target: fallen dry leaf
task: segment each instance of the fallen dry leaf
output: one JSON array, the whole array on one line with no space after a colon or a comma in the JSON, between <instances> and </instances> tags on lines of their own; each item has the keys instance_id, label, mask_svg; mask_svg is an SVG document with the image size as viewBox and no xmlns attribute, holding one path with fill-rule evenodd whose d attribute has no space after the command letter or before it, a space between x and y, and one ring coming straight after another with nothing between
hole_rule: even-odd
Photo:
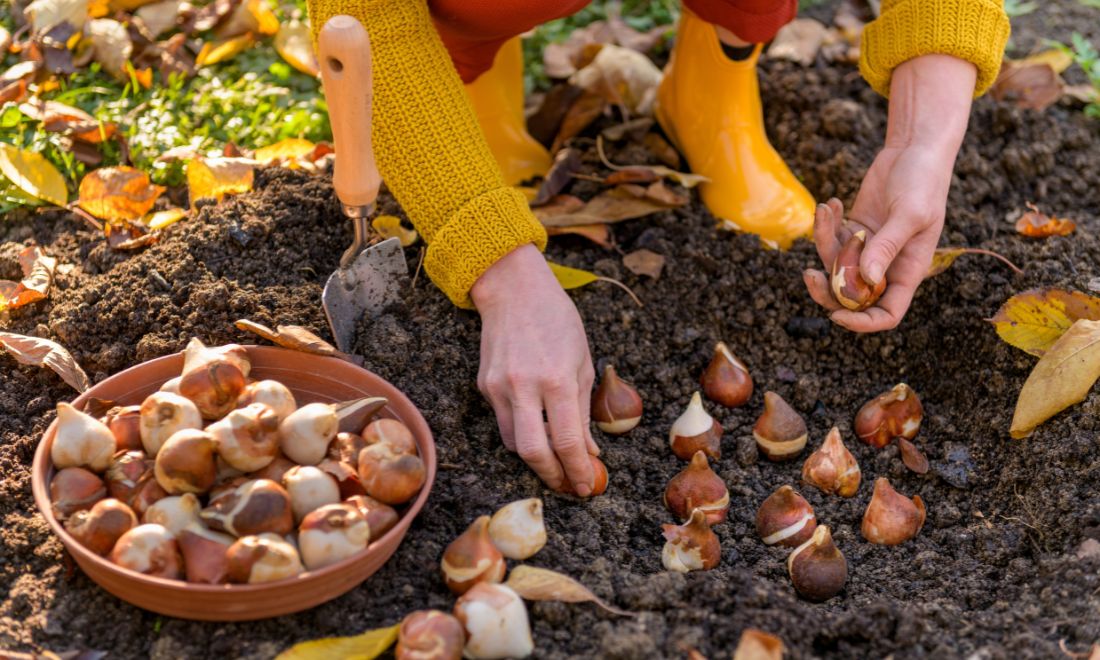
<instances>
[{"instance_id":1,"label":"fallen dry leaf","mask_svg":"<svg viewBox=\"0 0 1100 660\"><path fill-rule=\"evenodd\" d=\"M1080 104L1086 105L1100 101L1100 89L1089 83L1082 83L1073 85L1066 85L1063 90L1063 96Z\"/></svg>"},{"instance_id":2,"label":"fallen dry leaf","mask_svg":"<svg viewBox=\"0 0 1100 660\"><path fill-rule=\"evenodd\" d=\"M645 32L638 31L631 27L616 13L608 17L607 23L614 40L619 45L643 53L647 53L654 48L670 33L675 29L673 25L659 25Z\"/></svg>"},{"instance_id":3,"label":"fallen dry leaf","mask_svg":"<svg viewBox=\"0 0 1100 660\"><path fill-rule=\"evenodd\" d=\"M150 212L158 197L164 192L165 188L152 183L146 173L128 166L118 166L94 170L86 175L80 183L77 204L94 217L111 222L124 222L137 219Z\"/></svg>"},{"instance_id":4,"label":"fallen dry leaf","mask_svg":"<svg viewBox=\"0 0 1100 660\"><path fill-rule=\"evenodd\" d=\"M675 169L681 166L681 158L679 152L666 140L657 133L646 133L643 139L644 144L654 156L668 167Z\"/></svg>"},{"instance_id":5,"label":"fallen dry leaf","mask_svg":"<svg viewBox=\"0 0 1100 660\"><path fill-rule=\"evenodd\" d=\"M0 104L11 102L18 102L27 97L28 84L34 77L41 66L41 61L25 61L14 65L0 75Z\"/></svg>"},{"instance_id":6,"label":"fallen dry leaf","mask_svg":"<svg viewBox=\"0 0 1100 660\"><path fill-rule=\"evenodd\" d=\"M240 330L253 333L279 346L300 352L342 359L357 364L362 364L362 359L358 356L354 356L341 352L335 347L306 328L294 325L279 325L274 329L259 323L246 319L242 319L235 322L235 327Z\"/></svg>"},{"instance_id":7,"label":"fallen dry leaf","mask_svg":"<svg viewBox=\"0 0 1100 660\"><path fill-rule=\"evenodd\" d=\"M549 261L547 263L555 277L564 289L568 290L582 287L597 281L602 281L610 283L624 290L639 307L645 307L640 300L629 287L619 281L612 278L600 276L585 270L568 267Z\"/></svg>"},{"instance_id":8,"label":"fallen dry leaf","mask_svg":"<svg viewBox=\"0 0 1100 660\"><path fill-rule=\"evenodd\" d=\"M930 278L940 274L946 270L961 256L965 254L980 254L995 257L1007 265L1018 274L1024 272L1004 256L988 250L973 248L945 247L947 248L936 248L932 260L925 278Z\"/></svg>"},{"instance_id":9,"label":"fallen dry leaf","mask_svg":"<svg viewBox=\"0 0 1100 660\"><path fill-rule=\"evenodd\" d=\"M63 103L35 98L19 104L19 110L25 115L42 123L43 130L71 135L74 139L94 144L98 144L112 137L117 132L117 125L112 122L102 122L83 110Z\"/></svg>"},{"instance_id":10,"label":"fallen dry leaf","mask_svg":"<svg viewBox=\"0 0 1100 660\"><path fill-rule=\"evenodd\" d=\"M371 225L375 232L385 239L393 237L397 237L403 247L408 247L414 244L418 239L418 233L413 229L409 229L402 226L400 218L392 215L387 215L383 214L378 216L372 220Z\"/></svg>"},{"instance_id":11,"label":"fallen dry leaf","mask_svg":"<svg viewBox=\"0 0 1100 660\"><path fill-rule=\"evenodd\" d=\"M622 616L636 616L635 614L615 607L602 600L582 584L570 577L551 570L524 565L518 565L511 571L505 584L526 600L568 602L566 603L592 602L607 611Z\"/></svg>"},{"instance_id":12,"label":"fallen dry leaf","mask_svg":"<svg viewBox=\"0 0 1100 660\"><path fill-rule=\"evenodd\" d=\"M251 47L256 42L253 33L249 32L238 36L215 42L205 42L195 58L195 66L199 68L230 60Z\"/></svg>"},{"instance_id":13,"label":"fallen dry leaf","mask_svg":"<svg viewBox=\"0 0 1100 660\"><path fill-rule=\"evenodd\" d=\"M30 246L23 249L19 255L19 261L23 274L23 279L19 282L0 280L0 311L9 308L15 308L47 298L52 282L57 263L56 259L48 256L37 246Z\"/></svg>"},{"instance_id":14,"label":"fallen dry leaf","mask_svg":"<svg viewBox=\"0 0 1100 660\"><path fill-rule=\"evenodd\" d=\"M1068 407L1081 401L1085 398L1100 375L1100 321L1082 320L1077 321L1052 345L1035 366L1020 392L1010 430L1012 437L1017 439L1027 437L1037 426Z\"/></svg>"},{"instance_id":15,"label":"fallen dry leaf","mask_svg":"<svg viewBox=\"0 0 1100 660\"><path fill-rule=\"evenodd\" d=\"M1100 299L1080 292L1048 288L1027 290L1009 298L989 321L993 323L999 336L1007 343L1033 355L1042 356L1077 320L1100 320Z\"/></svg>"},{"instance_id":16,"label":"fallen dry leaf","mask_svg":"<svg viewBox=\"0 0 1100 660\"><path fill-rule=\"evenodd\" d=\"M346 637L333 637L301 642L276 656L276 660L329 660L333 658L345 658L359 660L372 660L382 654L394 644L398 636L399 624L386 628L369 630L359 635Z\"/></svg>"},{"instance_id":17,"label":"fallen dry leaf","mask_svg":"<svg viewBox=\"0 0 1100 660\"><path fill-rule=\"evenodd\" d=\"M68 384L82 394L90 385L89 378L72 356L65 348L53 341L41 338L0 331L0 345L20 363L35 366L46 367L54 371Z\"/></svg>"},{"instance_id":18,"label":"fallen dry leaf","mask_svg":"<svg viewBox=\"0 0 1100 660\"><path fill-rule=\"evenodd\" d=\"M585 65L586 54L591 54L594 46L598 48L613 41L614 36L610 25L604 21L596 21L582 28L573 30L565 42L547 44L543 52L544 72L551 78L568 78Z\"/></svg>"},{"instance_id":19,"label":"fallen dry leaf","mask_svg":"<svg viewBox=\"0 0 1100 660\"><path fill-rule=\"evenodd\" d=\"M622 260L625 267L636 275L645 275L655 280L659 279L662 273L666 260L664 256L645 249L639 249L624 256Z\"/></svg>"},{"instance_id":20,"label":"fallen dry leaf","mask_svg":"<svg viewBox=\"0 0 1100 660\"><path fill-rule=\"evenodd\" d=\"M316 148L315 144L311 141L299 138L288 138L267 146L256 149L252 157L258 163L262 165L277 164L282 164L296 170L298 160L313 154Z\"/></svg>"},{"instance_id":21,"label":"fallen dry leaf","mask_svg":"<svg viewBox=\"0 0 1100 660\"><path fill-rule=\"evenodd\" d=\"M651 117L638 117L613 126L607 127L601 131L601 136L612 141L620 141L627 137L631 138L634 141L643 140L656 121Z\"/></svg>"},{"instance_id":22,"label":"fallen dry leaf","mask_svg":"<svg viewBox=\"0 0 1100 660\"><path fill-rule=\"evenodd\" d=\"M605 177L603 182L607 185L617 185L627 183L649 184L659 179L658 175L651 169L644 167L627 167L616 171Z\"/></svg>"},{"instance_id":23,"label":"fallen dry leaf","mask_svg":"<svg viewBox=\"0 0 1100 660\"><path fill-rule=\"evenodd\" d=\"M228 39L250 32L261 35L268 36L276 34L279 29L279 21L266 0L246 0L238 5L233 11L213 32L218 39Z\"/></svg>"},{"instance_id":24,"label":"fallen dry leaf","mask_svg":"<svg viewBox=\"0 0 1100 660\"><path fill-rule=\"evenodd\" d=\"M23 9L23 13L26 17L34 34L41 34L47 32L59 24L66 23L77 29L82 27L87 15L88 0L35 0Z\"/></svg>"},{"instance_id":25,"label":"fallen dry leaf","mask_svg":"<svg viewBox=\"0 0 1100 660\"><path fill-rule=\"evenodd\" d=\"M709 178L698 174L680 172L664 166L640 165L618 165L613 163L607 158L603 146L603 135L597 137L597 150L603 164L607 167L614 170L635 169L648 169L658 176L671 179L685 188L692 188L701 183L709 182Z\"/></svg>"},{"instance_id":26,"label":"fallen dry leaf","mask_svg":"<svg viewBox=\"0 0 1100 660\"><path fill-rule=\"evenodd\" d=\"M239 4L241 0L214 0L197 8L189 3L183 14L183 24L181 28L185 34L192 35L212 29L231 13Z\"/></svg>"},{"instance_id":27,"label":"fallen dry leaf","mask_svg":"<svg viewBox=\"0 0 1100 660\"><path fill-rule=\"evenodd\" d=\"M589 92L583 92L565 113L550 149L551 153L558 153L566 141L579 134L603 113L606 103L603 97L597 94Z\"/></svg>"},{"instance_id":28,"label":"fallen dry leaf","mask_svg":"<svg viewBox=\"0 0 1100 660\"><path fill-rule=\"evenodd\" d=\"M95 60L100 63L105 71L109 73L117 79L125 81L130 77L126 65L130 58L133 50L133 45L127 28L120 22L112 19L100 18L87 21L84 27L84 37L90 41Z\"/></svg>"},{"instance_id":29,"label":"fallen dry leaf","mask_svg":"<svg viewBox=\"0 0 1100 660\"><path fill-rule=\"evenodd\" d=\"M226 194L237 194L252 190L255 160L237 158L196 158L189 161L186 169L191 210L195 210L195 202L202 198L212 198L220 202Z\"/></svg>"},{"instance_id":30,"label":"fallen dry leaf","mask_svg":"<svg viewBox=\"0 0 1100 660\"><path fill-rule=\"evenodd\" d=\"M658 180L650 184L645 190L645 195L647 198L671 208L673 208L687 205L691 201L688 195L682 194L668 187L663 180Z\"/></svg>"},{"instance_id":31,"label":"fallen dry leaf","mask_svg":"<svg viewBox=\"0 0 1100 660\"><path fill-rule=\"evenodd\" d=\"M927 458L914 443L903 437L898 436L895 440L898 446L902 460L905 466L917 474L926 474L929 469L929 463Z\"/></svg>"},{"instance_id":32,"label":"fallen dry leaf","mask_svg":"<svg viewBox=\"0 0 1100 660\"><path fill-rule=\"evenodd\" d=\"M148 232L142 227L129 222L115 223L106 221L103 228L108 244L112 249L122 251L134 250L151 245L159 240L159 234Z\"/></svg>"},{"instance_id":33,"label":"fallen dry leaf","mask_svg":"<svg viewBox=\"0 0 1100 660\"><path fill-rule=\"evenodd\" d=\"M541 184L531 206L540 206L547 203L556 196L573 180L573 176L581 167L581 153L578 149L568 148L558 151L555 155L553 163Z\"/></svg>"},{"instance_id":34,"label":"fallen dry leaf","mask_svg":"<svg viewBox=\"0 0 1100 660\"><path fill-rule=\"evenodd\" d=\"M68 194L64 178L51 163L38 153L22 150L10 145L0 143L0 173L20 190L34 200L41 200L57 206L66 206Z\"/></svg>"},{"instance_id":35,"label":"fallen dry leaf","mask_svg":"<svg viewBox=\"0 0 1100 660\"><path fill-rule=\"evenodd\" d=\"M1041 111L1058 101L1063 93L1064 83L1060 76L1049 63L1023 64L1005 60L1002 65L999 75L990 90L990 94L995 100L1015 103L1019 107Z\"/></svg>"},{"instance_id":36,"label":"fallen dry leaf","mask_svg":"<svg viewBox=\"0 0 1100 660\"><path fill-rule=\"evenodd\" d=\"M283 59L296 69L302 72L315 77L319 75L319 67L314 54L309 27L299 21L281 25L275 37L274 42L275 49Z\"/></svg>"},{"instance_id":37,"label":"fallen dry leaf","mask_svg":"<svg viewBox=\"0 0 1100 660\"><path fill-rule=\"evenodd\" d=\"M134 15L143 22L150 35L155 38L164 32L176 26L180 16L183 0L164 0L140 7Z\"/></svg>"},{"instance_id":38,"label":"fallen dry leaf","mask_svg":"<svg viewBox=\"0 0 1100 660\"><path fill-rule=\"evenodd\" d=\"M608 102L622 107L634 115L652 116L657 89L663 74L648 57L632 49L613 45L605 45L591 62L571 76L570 83L600 96Z\"/></svg>"},{"instance_id":39,"label":"fallen dry leaf","mask_svg":"<svg viewBox=\"0 0 1100 660\"><path fill-rule=\"evenodd\" d=\"M608 226L603 224L595 224L591 225L581 225L566 227L547 227L545 228L549 236L567 235L578 235L597 244L606 249L611 249L614 247L610 237L610 230Z\"/></svg>"},{"instance_id":40,"label":"fallen dry leaf","mask_svg":"<svg viewBox=\"0 0 1100 660\"><path fill-rule=\"evenodd\" d=\"M792 61L805 66L812 64L826 37L826 26L819 21L809 18L796 18L779 30L767 51L767 57Z\"/></svg>"},{"instance_id":41,"label":"fallen dry leaf","mask_svg":"<svg viewBox=\"0 0 1100 660\"><path fill-rule=\"evenodd\" d=\"M641 189L641 196L637 195L630 185L626 184L606 190L590 200L581 208L569 213L559 214L540 213L536 216L545 227L567 227L581 225L615 223L648 215L654 213L668 210L670 206L646 197L644 188Z\"/></svg>"},{"instance_id":42,"label":"fallen dry leaf","mask_svg":"<svg viewBox=\"0 0 1100 660\"><path fill-rule=\"evenodd\" d=\"M1056 73L1061 74L1073 64L1073 56L1069 53L1061 49L1053 48L1029 56L1019 60L1007 60L1017 66L1027 66L1044 64L1049 66Z\"/></svg>"},{"instance_id":43,"label":"fallen dry leaf","mask_svg":"<svg viewBox=\"0 0 1100 660\"><path fill-rule=\"evenodd\" d=\"M181 220L186 217L187 213L184 209L178 208L174 208L156 212L150 214L143 219L143 223L151 231L159 231Z\"/></svg>"},{"instance_id":44,"label":"fallen dry leaf","mask_svg":"<svg viewBox=\"0 0 1100 660\"><path fill-rule=\"evenodd\" d=\"M733 656L733 660L782 660L785 648L781 640L776 636L758 629L748 628L743 631Z\"/></svg>"},{"instance_id":45,"label":"fallen dry leaf","mask_svg":"<svg viewBox=\"0 0 1100 660\"><path fill-rule=\"evenodd\" d=\"M1028 203L1027 205L1030 211L1026 212L1020 217L1015 226L1018 233L1025 236L1036 238L1042 238L1054 236L1067 236L1076 229L1076 223L1071 220L1049 216L1041 212L1034 204Z\"/></svg>"}]
</instances>

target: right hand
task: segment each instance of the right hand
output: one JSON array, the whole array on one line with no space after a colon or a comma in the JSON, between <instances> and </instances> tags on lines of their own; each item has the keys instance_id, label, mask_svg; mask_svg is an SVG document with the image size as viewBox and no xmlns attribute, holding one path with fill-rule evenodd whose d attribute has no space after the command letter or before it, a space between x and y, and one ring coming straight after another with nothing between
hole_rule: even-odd
<instances>
[{"instance_id":1,"label":"right hand","mask_svg":"<svg viewBox=\"0 0 1100 660\"><path fill-rule=\"evenodd\" d=\"M559 489L567 477L582 498L591 494L595 479L589 456L600 453L590 434L590 408L594 371L584 329L578 312L535 246L526 244L500 259L477 280L470 294L482 318L481 358L477 385L493 407L505 447L516 452L549 487ZM542 415L545 410L550 436Z\"/></svg>"}]
</instances>

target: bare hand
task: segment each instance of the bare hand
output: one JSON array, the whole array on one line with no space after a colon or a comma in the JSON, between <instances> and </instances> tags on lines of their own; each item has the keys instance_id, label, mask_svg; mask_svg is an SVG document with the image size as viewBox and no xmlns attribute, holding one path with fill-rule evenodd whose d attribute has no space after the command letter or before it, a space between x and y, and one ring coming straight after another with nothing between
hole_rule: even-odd
<instances>
[{"instance_id":1,"label":"bare hand","mask_svg":"<svg viewBox=\"0 0 1100 660\"><path fill-rule=\"evenodd\" d=\"M590 432L590 405L594 372L584 328L576 308L552 274L540 252L531 244L514 250L487 270L472 288L471 295L482 318L481 359L477 385L495 410L504 445L517 453L551 488L558 489L566 475L581 497L590 495L595 480L589 456L600 454ZM549 439L543 415L544 410L549 423Z\"/></svg>"}]
</instances>

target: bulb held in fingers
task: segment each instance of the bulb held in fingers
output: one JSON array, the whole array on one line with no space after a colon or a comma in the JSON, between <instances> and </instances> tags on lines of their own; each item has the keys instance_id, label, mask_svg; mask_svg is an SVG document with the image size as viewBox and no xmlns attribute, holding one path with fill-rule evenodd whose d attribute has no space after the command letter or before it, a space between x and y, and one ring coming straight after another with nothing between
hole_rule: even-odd
<instances>
[{"instance_id":1,"label":"bulb held in fingers","mask_svg":"<svg viewBox=\"0 0 1100 660\"><path fill-rule=\"evenodd\" d=\"M97 555L106 556L111 552L120 537L138 524L137 517L127 505L116 499L110 498L98 501L91 509L77 512L65 522L65 528L82 545Z\"/></svg>"},{"instance_id":2,"label":"bulb held in fingers","mask_svg":"<svg viewBox=\"0 0 1100 660\"><path fill-rule=\"evenodd\" d=\"M147 397L140 407L140 428L142 443L148 458L154 458L167 440L178 431L186 429L202 429L202 417L197 407L187 398L170 392L158 391Z\"/></svg>"},{"instance_id":3,"label":"bulb held in fingers","mask_svg":"<svg viewBox=\"0 0 1100 660\"><path fill-rule=\"evenodd\" d=\"M543 516L543 501L537 497L509 503L493 514L489 524L488 531L493 543L505 557L516 560L524 560L536 554L548 542Z\"/></svg>"},{"instance_id":4,"label":"bulb held in fingers","mask_svg":"<svg viewBox=\"0 0 1100 660\"><path fill-rule=\"evenodd\" d=\"M841 248L834 261L831 274L831 289L836 300L847 309L854 311L863 311L875 304L886 288L886 279L881 279L875 286L863 279L859 264L866 238L866 232L860 229L850 237Z\"/></svg>"},{"instance_id":5,"label":"bulb held in fingers","mask_svg":"<svg viewBox=\"0 0 1100 660\"><path fill-rule=\"evenodd\" d=\"M465 632L461 623L452 615L436 610L420 610L408 614L401 622L395 654L395 660L460 660L463 656L463 649L465 645Z\"/></svg>"},{"instance_id":6,"label":"bulb held in fingers","mask_svg":"<svg viewBox=\"0 0 1100 660\"><path fill-rule=\"evenodd\" d=\"M711 468L704 452L698 450L687 467L671 479L664 492L664 503L679 520L688 520L692 512L697 509L703 512L709 525L713 525L725 521L730 504L729 492L724 482Z\"/></svg>"},{"instance_id":7,"label":"bulb held in fingers","mask_svg":"<svg viewBox=\"0 0 1100 660\"><path fill-rule=\"evenodd\" d=\"M818 488L826 493L849 497L855 496L861 481L861 471L854 457L844 444L838 428L833 426L820 448L809 456L803 466L802 475L803 481Z\"/></svg>"},{"instance_id":8,"label":"bulb held in fingers","mask_svg":"<svg viewBox=\"0 0 1100 660\"><path fill-rule=\"evenodd\" d=\"M894 437L902 437L912 441L919 430L923 415L923 407L916 393L906 383L899 383L889 391L876 397L862 406L855 418L854 429L857 435L864 443L877 448L885 447Z\"/></svg>"},{"instance_id":9,"label":"bulb held in fingers","mask_svg":"<svg viewBox=\"0 0 1100 660\"><path fill-rule=\"evenodd\" d=\"M887 479L881 476L876 480L872 498L864 514L861 525L861 531L865 539L872 543L884 545L897 545L915 537L923 526L926 516L925 506L919 495L908 498L895 491Z\"/></svg>"},{"instance_id":10,"label":"bulb held in fingers","mask_svg":"<svg viewBox=\"0 0 1100 660\"><path fill-rule=\"evenodd\" d=\"M605 368L599 385L593 394L591 404L591 418L603 432L613 435L622 435L627 433L639 424L643 410L642 400L636 389L617 375L613 365L608 364Z\"/></svg>"},{"instance_id":11,"label":"bulb held in fingers","mask_svg":"<svg viewBox=\"0 0 1100 660\"><path fill-rule=\"evenodd\" d=\"M662 553L662 563L666 569L679 572L687 572L697 570L709 570L718 565L721 555L719 539L707 523L705 514L697 509L692 513L688 522L680 526L668 524L662 525L663 533L666 540Z\"/></svg>"},{"instance_id":12,"label":"bulb held in fingers","mask_svg":"<svg viewBox=\"0 0 1100 660\"><path fill-rule=\"evenodd\" d=\"M443 554L441 565L446 584L455 594L462 594L479 582L500 582L505 574L506 563L502 554L493 543L489 534L490 516L480 516L470 525L468 529L448 545Z\"/></svg>"},{"instance_id":13,"label":"bulb held in fingers","mask_svg":"<svg viewBox=\"0 0 1100 660\"><path fill-rule=\"evenodd\" d=\"M609 479L609 475L605 464L596 456L589 455L593 473L593 482L592 489L588 496L597 496L602 494L606 491ZM563 480L556 491L568 495L579 496L574 486L569 479L563 472Z\"/></svg>"},{"instance_id":14,"label":"bulb held in fingers","mask_svg":"<svg viewBox=\"0 0 1100 660\"><path fill-rule=\"evenodd\" d=\"M775 545L794 547L803 543L811 537L817 525L815 514L809 503L787 484L778 489L763 502L756 515L756 531L766 545Z\"/></svg>"},{"instance_id":15,"label":"bulb held in fingers","mask_svg":"<svg viewBox=\"0 0 1100 660\"><path fill-rule=\"evenodd\" d=\"M800 596L814 602L823 602L837 595L843 588L846 581L848 572L846 559L834 544L829 528L824 525L818 525L811 538L793 550L787 560L788 571L793 585Z\"/></svg>"},{"instance_id":16,"label":"bulb held in fingers","mask_svg":"<svg viewBox=\"0 0 1100 660\"><path fill-rule=\"evenodd\" d=\"M692 397L686 410L674 422L669 433L670 445L674 454L682 460L690 461L697 451L701 451L712 459L719 460L721 455L720 446L722 427L704 408L699 392L695 392Z\"/></svg>"},{"instance_id":17,"label":"bulb held in fingers","mask_svg":"<svg viewBox=\"0 0 1100 660\"><path fill-rule=\"evenodd\" d=\"M114 435L106 425L94 417L80 411L67 402L61 402L56 405L57 413L56 432L50 448L51 459L55 468L83 467L98 473L105 471L116 451L116 440Z\"/></svg>"},{"instance_id":18,"label":"bulb held in fingers","mask_svg":"<svg viewBox=\"0 0 1100 660\"><path fill-rule=\"evenodd\" d=\"M708 399L730 408L742 406L750 399L754 388L753 380L745 364L732 353L724 342L717 342L712 360L700 379L703 390Z\"/></svg>"},{"instance_id":19,"label":"bulb held in fingers","mask_svg":"<svg viewBox=\"0 0 1100 660\"><path fill-rule=\"evenodd\" d=\"M94 473L84 468L78 467L70 467L59 470L54 476L50 483L50 492L51 508L54 516L60 520L64 520L79 511L90 509L93 505L107 497L108 491L103 481Z\"/></svg>"},{"instance_id":20,"label":"bulb held in fingers","mask_svg":"<svg viewBox=\"0 0 1100 660\"><path fill-rule=\"evenodd\" d=\"M776 462L794 459L805 447L808 437L808 430L804 420L780 395L770 391L765 393L765 409L753 428L753 436L761 452L770 460Z\"/></svg>"}]
</instances>

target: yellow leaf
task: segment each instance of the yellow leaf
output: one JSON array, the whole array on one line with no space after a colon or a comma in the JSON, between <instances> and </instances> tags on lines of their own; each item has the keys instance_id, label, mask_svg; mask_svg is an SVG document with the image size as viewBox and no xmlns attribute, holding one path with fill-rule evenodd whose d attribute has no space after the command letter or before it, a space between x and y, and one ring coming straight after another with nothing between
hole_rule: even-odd
<instances>
[{"instance_id":1,"label":"yellow leaf","mask_svg":"<svg viewBox=\"0 0 1100 660\"><path fill-rule=\"evenodd\" d=\"M395 625L387 628L371 630L356 636L326 638L299 643L277 656L276 660L329 660L335 658L343 660L372 660L386 651L396 640L400 626Z\"/></svg>"},{"instance_id":2,"label":"yellow leaf","mask_svg":"<svg viewBox=\"0 0 1100 660\"><path fill-rule=\"evenodd\" d=\"M392 215L379 215L371 223L372 228L380 235L385 238L397 237L403 247L407 247L415 243L419 237L415 230L408 229L402 226L400 219Z\"/></svg>"},{"instance_id":3,"label":"yellow leaf","mask_svg":"<svg viewBox=\"0 0 1100 660\"><path fill-rule=\"evenodd\" d=\"M551 262L547 262L552 272L563 288L567 290L582 287L598 280L598 276L587 271L568 267Z\"/></svg>"},{"instance_id":4,"label":"yellow leaf","mask_svg":"<svg viewBox=\"0 0 1100 660\"><path fill-rule=\"evenodd\" d=\"M1010 431L1013 438L1022 438L1027 436L1040 424L1066 408L1084 399L1100 375L1100 321L1078 320L1054 343L1036 365L1021 390L1014 414Z\"/></svg>"},{"instance_id":5,"label":"yellow leaf","mask_svg":"<svg viewBox=\"0 0 1100 660\"><path fill-rule=\"evenodd\" d=\"M13 184L30 197L59 206L65 206L68 198L65 180L55 167L40 154L22 150L6 144L0 144L0 172Z\"/></svg>"},{"instance_id":6,"label":"yellow leaf","mask_svg":"<svg viewBox=\"0 0 1100 660\"><path fill-rule=\"evenodd\" d=\"M209 42L205 43L196 57L195 64L197 68L208 66L231 59L254 44L255 39L251 31L239 36L216 42Z\"/></svg>"},{"instance_id":7,"label":"yellow leaf","mask_svg":"<svg viewBox=\"0 0 1100 660\"><path fill-rule=\"evenodd\" d=\"M134 168L126 166L99 168L87 174L80 183L77 204L94 217L108 221L123 222L139 218L150 211L158 198L165 189L161 186L152 184L147 174Z\"/></svg>"},{"instance_id":8,"label":"yellow leaf","mask_svg":"<svg viewBox=\"0 0 1100 660\"><path fill-rule=\"evenodd\" d=\"M1013 60L1012 62L1020 66L1044 64L1048 65L1056 73L1061 74L1073 64L1073 57L1068 53L1059 49L1050 49L1027 57L1021 60Z\"/></svg>"},{"instance_id":9,"label":"yellow leaf","mask_svg":"<svg viewBox=\"0 0 1100 660\"><path fill-rule=\"evenodd\" d=\"M264 165L277 161L283 161L289 164L297 159L311 154L317 146L311 141L299 138L289 138L268 146L257 149L253 155L253 159Z\"/></svg>"},{"instance_id":10,"label":"yellow leaf","mask_svg":"<svg viewBox=\"0 0 1100 660\"><path fill-rule=\"evenodd\" d=\"M219 201L227 194L234 194L251 191L253 183L253 171L254 161L240 158L196 158L187 163L187 176L191 209L195 210L195 202L202 198L213 198Z\"/></svg>"},{"instance_id":11,"label":"yellow leaf","mask_svg":"<svg viewBox=\"0 0 1100 660\"><path fill-rule=\"evenodd\" d=\"M624 616L634 616L634 614L610 605L597 596L581 583L568 576L551 570L524 565L519 565L512 570L505 584L526 600L542 601L547 600L572 603L583 602L591 602L610 612Z\"/></svg>"},{"instance_id":12,"label":"yellow leaf","mask_svg":"<svg viewBox=\"0 0 1100 660\"><path fill-rule=\"evenodd\" d=\"M1100 320L1100 299L1080 292L1073 292L1055 289L1034 289L1012 296L989 321L994 324L999 335L1005 342L1033 355L1041 356L1078 320Z\"/></svg>"},{"instance_id":13,"label":"yellow leaf","mask_svg":"<svg viewBox=\"0 0 1100 660\"><path fill-rule=\"evenodd\" d=\"M280 26L278 18L272 10L267 0L249 0L247 4L248 9L256 21L258 33L266 36L275 35L279 30Z\"/></svg>"},{"instance_id":14,"label":"yellow leaf","mask_svg":"<svg viewBox=\"0 0 1100 660\"><path fill-rule=\"evenodd\" d=\"M1024 272L1008 259L998 253L987 250L975 248L947 247L936 249L928 270L925 275L926 279L938 275L946 270L963 254L980 254L994 257L1000 260L1017 273Z\"/></svg>"},{"instance_id":15,"label":"yellow leaf","mask_svg":"<svg viewBox=\"0 0 1100 660\"><path fill-rule=\"evenodd\" d=\"M227 39L249 32L267 36L276 34L279 28L279 21L271 9L267 0L249 0L239 3L231 14L221 22L214 31L215 37L220 40Z\"/></svg>"},{"instance_id":16,"label":"yellow leaf","mask_svg":"<svg viewBox=\"0 0 1100 660\"><path fill-rule=\"evenodd\" d=\"M179 208L174 208L167 210L153 213L146 217L144 223L150 231L158 231L171 225L186 217L186 211Z\"/></svg>"},{"instance_id":17,"label":"yellow leaf","mask_svg":"<svg viewBox=\"0 0 1100 660\"><path fill-rule=\"evenodd\" d=\"M281 57L299 71L315 77L319 75L319 67L317 63L312 45L310 30L308 26L298 21L280 26L274 40L274 47Z\"/></svg>"}]
</instances>

